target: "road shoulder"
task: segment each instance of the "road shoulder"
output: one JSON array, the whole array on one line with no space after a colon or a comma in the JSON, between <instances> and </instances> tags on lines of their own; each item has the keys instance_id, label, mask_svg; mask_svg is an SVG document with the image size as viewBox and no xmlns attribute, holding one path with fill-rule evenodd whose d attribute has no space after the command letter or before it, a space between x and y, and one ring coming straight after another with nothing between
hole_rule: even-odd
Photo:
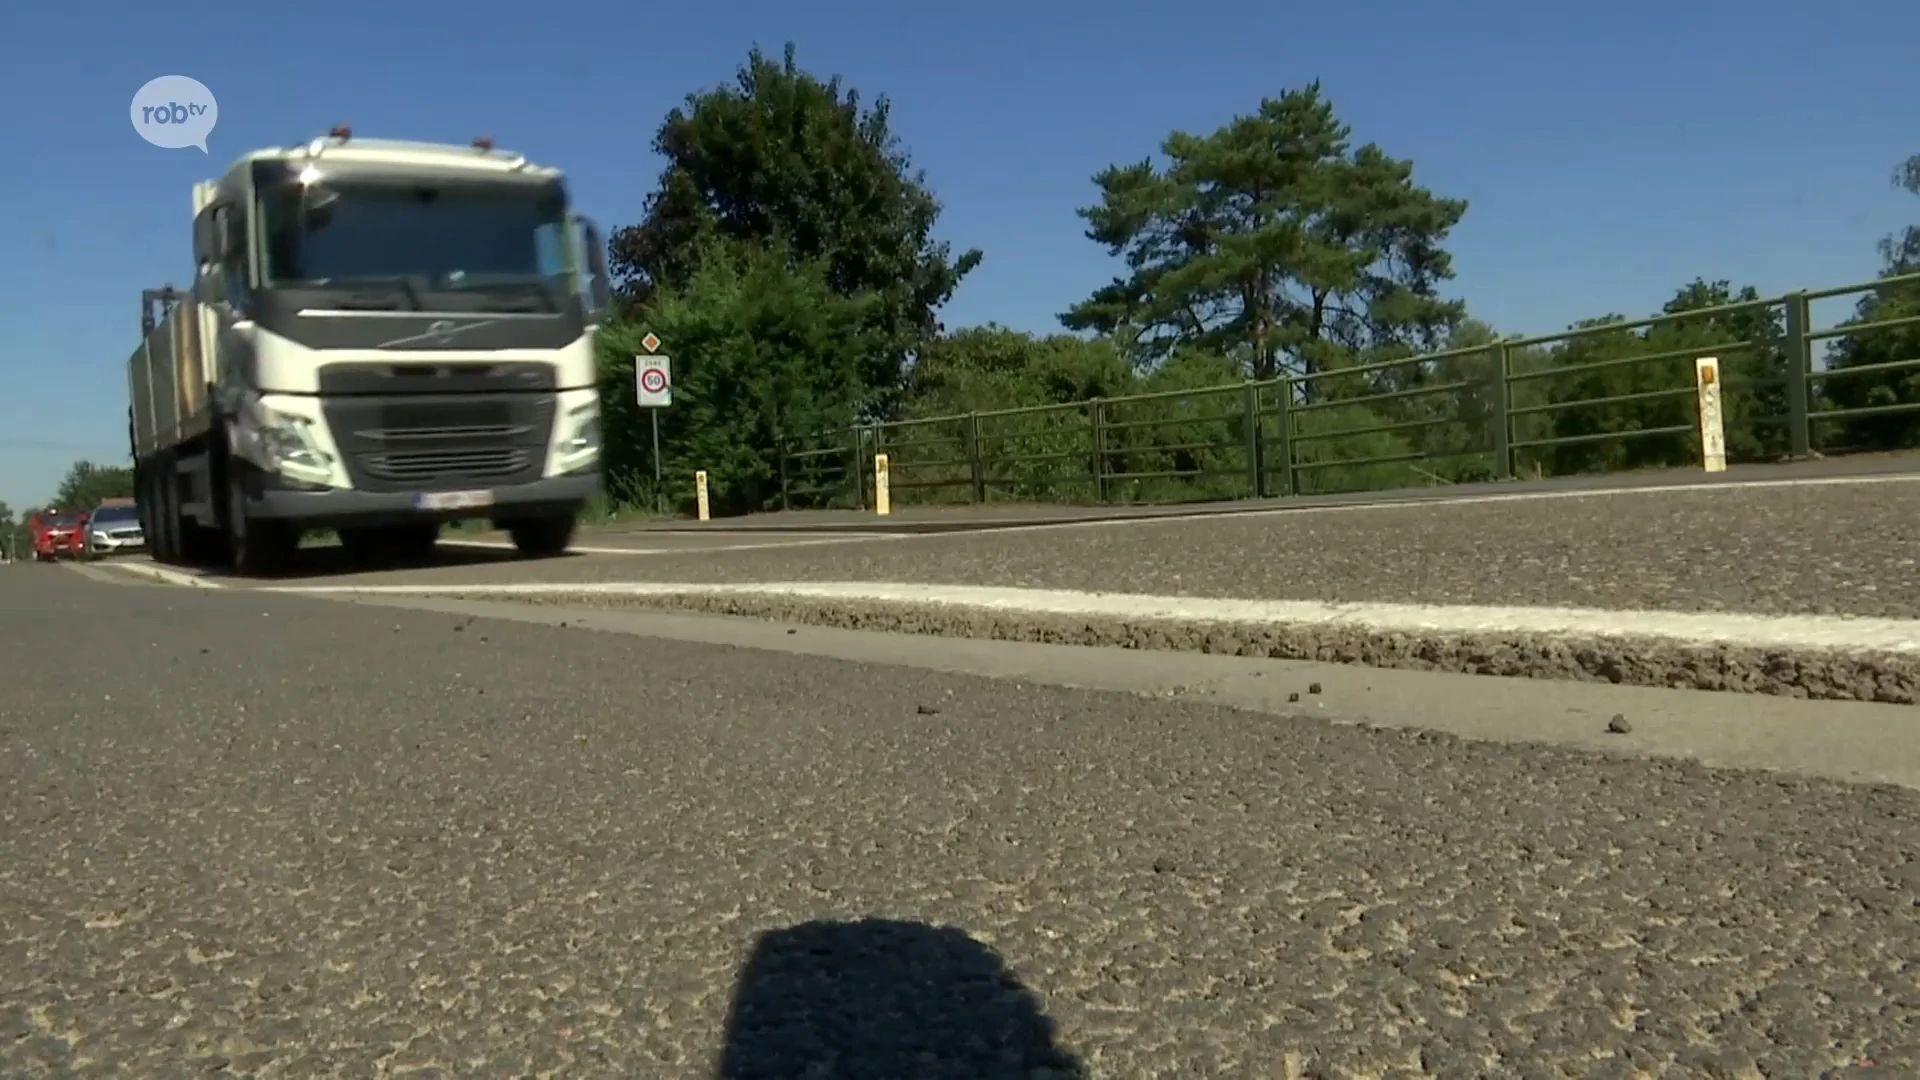
<instances>
[{"instance_id":1,"label":"road shoulder","mask_svg":"<svg viewBox=\"0 0 1920 1080\"><path fill-rule=\"evenodd\" d=\"M1363 668L1338 664L1102 647L918 636L817 626L795 626L737 617L392 595L334 594L328 600L873 663L1066 687L1205 701L1282 718L1437 731L1483 741L1550 744L1625 756L1685 758L1716 767L1762 770L1920 789L1920 716L1907 706L1628 686Z\"/></svg>"}]
</instances>

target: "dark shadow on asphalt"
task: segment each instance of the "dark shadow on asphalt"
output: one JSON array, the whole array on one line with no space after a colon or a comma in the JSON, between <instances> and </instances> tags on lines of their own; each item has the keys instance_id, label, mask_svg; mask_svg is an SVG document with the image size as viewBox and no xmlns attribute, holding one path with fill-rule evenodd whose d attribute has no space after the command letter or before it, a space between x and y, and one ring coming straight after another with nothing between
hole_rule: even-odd
<instances>
[{"instance_id":1,"label":"dark shadow on asphalt","mask_svg":"<svg viewBox=\"0 0 1920 1080\"><path fill-rule=\"evenodd\" d=\"M516 550L465 546L449 538L436 545L431 555L422 560L407 560L389 557L357 560L349 556L345 548L335 544L301 548L286 566L263 578L267 580L296 580L403 569L479 566L512 562L524 559ZM550 558L564 559L581 557L576 553L568 552Z\"/></svg>"},{"instance_id":2,"label":"dark shadow on asphalt","mask_svg":"<svg viewBox=\"0 0 1920 1080\"><path fill-rule=\"evenodd\" d=\"M1082 1062L1055 1044L1054 1024L996 953L958 929L908 921L868 920L856 922L813 922L763 934L740 975L728 1020L726 1045L719 1067L718 1080L883 1080L1039 1080L1078 1080L1088 1075Z\"/></svg>"}]
</instances>

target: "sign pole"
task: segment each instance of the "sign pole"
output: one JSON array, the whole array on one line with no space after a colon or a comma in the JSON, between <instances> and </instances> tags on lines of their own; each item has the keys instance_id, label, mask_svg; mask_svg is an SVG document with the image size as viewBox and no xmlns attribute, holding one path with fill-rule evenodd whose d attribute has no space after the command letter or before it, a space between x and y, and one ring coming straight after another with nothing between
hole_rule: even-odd
<instances>
[{"instance_id":1,"label":"sign pole","mask_svg":"<svg viewBox=\"0 0 1920 1080\"><path fill-rule=\"evenodd\" d=\"M662 408L669 407L672 399L670 358L656 353L662 341L649 331L639 342L646 352L635 357L635 373L637 405L648 410L650 420L654 481L655 513L665 515L667 502L664 486L664 469L660 440L659 412Z\"/></svg>"},{"instance_id":2,"label":"sign pole","mask_svg":"<svg viewBox=\"0 0 1920 1080\"><path fill-rule=\"evenodd\" d=\"M648 409L651 423L652 447L652 456L655 485L654 490L654 499L656 514L664 514L663 470L660 445L659 408Z\"/></svg>"}]
</instances>

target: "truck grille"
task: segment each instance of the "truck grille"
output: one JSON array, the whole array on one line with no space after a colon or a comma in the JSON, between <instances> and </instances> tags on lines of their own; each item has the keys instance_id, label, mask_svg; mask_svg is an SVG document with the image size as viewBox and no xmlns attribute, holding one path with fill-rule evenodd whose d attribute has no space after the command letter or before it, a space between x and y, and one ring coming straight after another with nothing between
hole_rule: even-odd
<instances>
[{"instance_id":1,"label":"truck grille","mask_svg":"<svg viewBox=\"0 0 1920 1080\"><path fill-rule=\"evenodd\" d=\"M450 490L520 484L539 479L555 420L556 396L550 393L498 394L445 396L418 394L323 398L323 407L356 488L369 491Z\"/></svg>"},{"instance_id":2,"label":"truck grille","mask_svg":"<svg viewBox=\"0 0 1920 1080\"><path fill-rule=\"evenodd\" d=\"M462 450L419 450L366 454L360 460L365 469L374 476L393 481L408 481L456 475L478 479L512 476L528 467L530 455L518 447Z\"/></svg>"}]
</instances>

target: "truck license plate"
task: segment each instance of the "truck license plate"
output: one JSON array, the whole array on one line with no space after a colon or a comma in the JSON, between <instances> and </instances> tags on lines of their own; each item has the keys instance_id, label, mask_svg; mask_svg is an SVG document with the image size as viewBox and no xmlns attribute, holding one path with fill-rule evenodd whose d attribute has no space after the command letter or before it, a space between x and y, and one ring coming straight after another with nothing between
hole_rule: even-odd
<instances>
[{"instance_id":1,"label":"truck license plate","mask_svg":"<svg viewBox=\"0 0 1920 1080\"><path fill-rule=\"evenodd\" d=\"M484 507L492 505L494 501L493 493L487 489L477 491L463 491L423 493L416 495L415 502L416 507L423 510L454 510Z\"/></svg>"}]
</instances>

